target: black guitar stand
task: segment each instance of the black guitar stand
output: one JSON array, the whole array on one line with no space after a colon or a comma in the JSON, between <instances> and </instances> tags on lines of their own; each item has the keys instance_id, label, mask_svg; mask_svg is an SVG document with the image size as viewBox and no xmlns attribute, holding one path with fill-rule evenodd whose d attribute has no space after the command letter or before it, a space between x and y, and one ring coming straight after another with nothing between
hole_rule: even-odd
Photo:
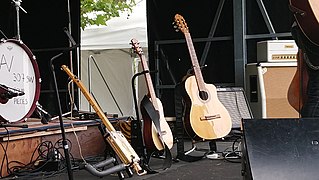
<instances>
[{"instance_id":1,"label":"black guitar stand","mask_svg":"<svg viewBox=\"0 0 319 180\"><path fill-rule=\"evenodd\" d=\"M148 164L149 162L150 157L149 157L144 144L142 132L142 128L140 120L138 104L137 100L137 96L135 86L135 80L138 76L143 75L146 73L149 73L149 71L142 71L142 72L134 74L131 81L133 94L134 103L136 114L136 120L132 120L131 123L132 123L132 127L131 134L132 134L131 139L132 145L135 150L141 159L141 166L146 170L148 174L152 174L157 173L157 172L151 169Z\"/></svg>"},{"instance_id":2,"label":"black guitar stand","mask_svg":"<svg viewBox=\"0 0 319 180\"><path fill-rule=\"evenodd\" d=\"M154 124L156 129L158 130L160 129L159 120L159 114L155 108L154 107L152 103L149 99L149 97L145 95L141 102L141 112L145 112L145 114L147 114ZM164 160L163 166L162 169L166 169L170 167L171 167L172 161L172 156L170 150L165 143L163 143L164 147L163 151L153 150L148 150L147 153L148 156L147 157L148 162L149 162L151 157L154 157L159 158Z\"/></svg>"},{"instance_id":3,"label":"black guitar stand","mask_svg":"<svg viewBox=\"0 0 319 180\"><path fill-rule=\"evenodd\" d=\"M189 152L196 150L196 147L195 147L189 151L185 151L184 144L184 127L182 118L183 118L184 107L183 100L183 96L185 92L183 91L184 85L183 81L182 83L178 83L175 87L174 91L175 99L175 113L176 117L175 128L175 133L177 141L177 155L176 159L180 159L180 160L188 162L192 162L200 160L204 158L205 156L206 155L195 156L189 155Z\"/></svg>"}]
</instances>

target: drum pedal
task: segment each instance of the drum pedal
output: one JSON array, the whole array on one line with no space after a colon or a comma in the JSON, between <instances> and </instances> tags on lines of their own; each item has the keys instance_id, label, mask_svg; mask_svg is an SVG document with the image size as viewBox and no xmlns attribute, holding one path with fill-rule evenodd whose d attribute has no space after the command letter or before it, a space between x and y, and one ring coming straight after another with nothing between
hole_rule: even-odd
<instances>
[{"instance_id":1,"label":"drum pedal","mask_svg":"<svg viewBox=\"0 0 319 180\"><path fill-rule=\"evenodd\" d=\"M44 124L48 124L49 121L51 121L52 116L46 111L43 109L41 105L37 102L36 104L36 108L35 110L41 120L41 123Z\"/></svg>"}]
</instances>

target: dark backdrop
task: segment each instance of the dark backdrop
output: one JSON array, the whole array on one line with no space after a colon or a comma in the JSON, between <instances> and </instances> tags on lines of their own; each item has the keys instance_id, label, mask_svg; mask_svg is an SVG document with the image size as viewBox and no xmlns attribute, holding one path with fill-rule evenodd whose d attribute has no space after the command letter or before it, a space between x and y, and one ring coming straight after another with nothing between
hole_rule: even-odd
<instances>
[{"instance_id":1,"label":"dark backdrop","mask_svg":"<svg viewBox=\"0 0 319 180\"><path fill-rule=\"evenodd\" d=\"M184 1L168 0L147 0L147 27L148 31L150 70L155 69L156 58L159 65L159 81L161 85L173 85L179 82L191 67L191 62L186 43L170 43L160 46L161 53L155 53L154 48L155 41L176 40L184 40L183 32L175 32L172 23L176 13L182 15L186 21L192 38L207 38L218 6L219 1L215 0L203 0L199 1L189 0ZM48 64L49 60L55 55L62 51L54 49L69 47L69 42L67 37L63 31L63 27L68 27L69 20L68 15L67 0L49 0L43 1L29 0L25 0L20 4L27 12L27 14L20 10L20 20L21 38L26 45L32 50L37 59L42 80L41 87L40 103L53 114L57 113L55 106L55 98L53 88L52 76ZM233 40L226 40L212 42L205 63L207 67L203 69L203 75L206 83L223 84L230 84L234 83L235 76L234 53L234 44ZM292 17L288 8L288 4L289 0L263 0L265 6L273 24L276 32L289 32L292 21ZM256 0L246 0L247 22L246 20L247 34L256 34L269 33L262 17ZM10 0L2 0L0 3L0 28L8 38L14 38L16 34L15 22L16 24L15 10ZM226 0L220 18L214 37L233 37L233 33L234 29L233 24L234 19L233 14L233 1ZM79 14L80 10L80 0L70 0L71 8L72 35L76 42L80 44L80 18ZM56 67L56 72L58 80L63 111L68 111L67 106L69 102L66 88L68 76ZM161 99L167 116L174 116L173 99L173 88L161 89L158 95ZM247 40L247 62L256 62L256 42L268 38L261 38ZM205 46L205 42L196 42L194 45L198 59L200 60ZM67 53L56 61L56 66L63 64L69 65L70 61L70 56ZM73 56L74 68L78 67L75 60L78 58Z\"/></svg>"},{"instance_id":2,"label":"dark backdrop","mask_svg":"<svg viewBox=\"0 0 319 180\"><path fill-rule=\"evenodd\" d=\"M69 40L64 31L64 27L69 28L69 19L68 0L47 0L43 1L31 0L22 0L21 7L28 13L25 13L21 10L19 10L20 18L20 28L21 40L29 47L36 58L40 72L41 80L41 92L39 101L43 108L53 115L57 115L58 113L53 81L52 74L50 70L49 62L51 58L69 47ZM75 49L72 56L67 52L61 57L54 61L56 77L57 77L63 112L68 111L69 97L67 93L67 81L68 77L65 72L61 71L59 67L63 64L70 66L70 62L71 56L73 62L73 66L77 68L77 59L76 53ZM7 38L11 39L15 39L17 34L17 20L15 7L11 0L2 0L0 3L0 10L1 14L0 19L0 28ZM80 22L80 18L79 14L80 10L80 0L70 0L70 5L71 29L69 29L76 43L80 43L80 30L79 26ZM5 37L0 33L0 39Z\"/></svg>"},{"instance_id":3,"label":"dark backdrop","mask_svg":"<svg viewBox=\"0 0 319 180\"><path fill-rule=\"evenodd\" d=\"M149 47L148 45L150 69L155 69L158 62L158 71L159 79L153 79L158 81L160 85L173 85L180 82L187 72L191 67L191 61L187 47L186 42L180 43L175 43L174 40L185 40L184 36L182 32L176 32L172 24L175 14L179 14L183 16L186 22L193 40L198 60L200 61L206 42L195 42L195 39L204 38L208 37L220 0L205 0L197 1L191 0L181 1L163 0L159 1L155 0L147 0L147 15L148 35ZM233 39L234 31L233 23L236 18L233 17L233 1L226 0L220 16L216 31L213 37L230 37L231 40L213 41L210 47L207 57L204 61L207 66L202 71L203 76L206 83L213 83L216 85L230 86L235 83L234 45ZM292 17L288 8L288 0L263 0L265 6L275 29L276 33L283 32L290 32ZM247 22L246 21L247 34L264 34L269 32L263 19L256 0L246 0ZM174 111L174 89L161 86L157 95L161 100L163 104L166 116L175 116ZM256 62L256 43L267 38L259 38L247 40L247 62ZM163 41L168 43L159 45L160 49L156 51L155 43L158 42L162 43Z\"/></svg>"}]
</instances>

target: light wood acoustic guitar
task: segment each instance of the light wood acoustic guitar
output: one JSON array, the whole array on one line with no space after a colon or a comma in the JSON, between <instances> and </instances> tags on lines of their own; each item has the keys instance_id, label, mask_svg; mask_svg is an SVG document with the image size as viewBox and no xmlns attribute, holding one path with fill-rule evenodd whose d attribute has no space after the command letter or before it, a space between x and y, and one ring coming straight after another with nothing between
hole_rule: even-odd
<instances>
[{"instance_id":1,"label":"light wood acoustic guitar","mask_svg":"<svg viewBox=\"0 0 319 180\"><path fill-rule=\"evenodd\" d=\"M165 144L170 150L173 146L173 137L172 132L168 123L165 118L162 104L160 100L156 96L153 85L147 61L143 52L137 40L133 38L131 41L132 47L137 55L138 55L141 61L143 69L146 73L145 74L146 83L148 90L148 95L142 100L141 105L141 111L143 119L143 124L144 124L143 128L144 142L147 150L158 150L160 151L165 149Z\"/></svg>"},{"instance_id":2,"label":"light wood acoustic guitar","mask_svg":"<svg viewBox=\"0 0 319 180\"><path fill-rule=\"evenodd\" d=\"M318 33L319 25L319 4L318 0L289 0L289 3L290 9L294 14L294 16L299 26L303 32L306 37L312 42L318 46L319 46L319 31Z\"/></svg>"},{"instance_id":3,"label":"light wood acoustic guitar","mask_svg":"<svg viewBox=\"0 0 319 180\"><path fill-rule=\"evenodd\" d=\"M185 114L184 121L186 126L186 130L189 135L194 133L201 138L209 140L214 139L222 138L229 134L232 127L232 123L231 118L229 113L222 103L218 99L216 87L212 84L206 84L204 81L193 44L192 39L190 34L186 23L184 19L181 15L177 14L175 16L175 23L178 29L184 33L190 55L193 67L194 74L186 79L185 84L185 88L191 102L190 103L191 108L190 109L189 116ZM188 128L190 124L191 128Z\"/></svg>"}]
</instances>

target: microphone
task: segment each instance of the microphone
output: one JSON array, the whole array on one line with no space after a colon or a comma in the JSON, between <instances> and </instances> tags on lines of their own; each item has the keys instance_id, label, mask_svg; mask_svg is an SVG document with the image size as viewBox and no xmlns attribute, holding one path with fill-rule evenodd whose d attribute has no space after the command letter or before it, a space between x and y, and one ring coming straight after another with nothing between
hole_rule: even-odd
<instances>
[{"instance_id":1,"label":"microphone","mask_svg":"<svg viewBox=\"0 0 319 180\"><path fill-rule=\"evenodd\" d=\"M19 92L7 91L5 92L0 94L0 98L3 99L11 99L11 98L25 95L25 93L23 92Z\"/></svg>"},{"instance_id":2,"label":"microphone","mask_svg":"<svg viewBox=\"0 0 319 180\"><path fill-rule=\"evenodd\" d=\"M14 88L10 88L4 85L0 84L0 99L2 100L6 100L10 99L14 97L21 96L25 95L25 93L21 91L18 91L16 92L12 90L9 90Z\"/></svg>"},{"instance_id":3,"label":"microphone","mask_svg":"<svg viewBox=\"0 0 319 180\"><path fill-rule=\"evenodd\" d=\"M74 40L69 31L68 28L64 27L63 29L71 43L72 43L73 46L77 45L76 44L75 40Z\"/></svg>"}]
</instances>

